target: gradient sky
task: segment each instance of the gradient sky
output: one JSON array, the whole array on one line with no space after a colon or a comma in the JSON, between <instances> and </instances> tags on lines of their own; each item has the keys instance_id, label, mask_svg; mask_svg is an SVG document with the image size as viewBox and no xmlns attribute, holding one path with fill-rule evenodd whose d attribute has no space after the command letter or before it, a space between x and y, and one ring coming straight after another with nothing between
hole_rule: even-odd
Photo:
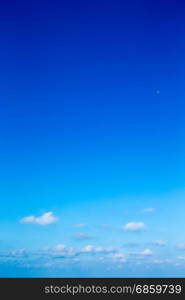
<instances>
[{"instance_id":1,"label":"gradient sky","mask_svg":"<svg viewBox=\"0 0 185 300\"><path fill-rule=\"evenodd\" d=\"M185 275L185 220L184 216L185 204L185 117L185 4L181 0L95 1L54 1L4 1L0 5L1 44L0 51L1 66L0 71L0 129L0 276L10 277L31 276L83 276L113 276L163 276L172 277Z\"/></svg>"}]
</instances>

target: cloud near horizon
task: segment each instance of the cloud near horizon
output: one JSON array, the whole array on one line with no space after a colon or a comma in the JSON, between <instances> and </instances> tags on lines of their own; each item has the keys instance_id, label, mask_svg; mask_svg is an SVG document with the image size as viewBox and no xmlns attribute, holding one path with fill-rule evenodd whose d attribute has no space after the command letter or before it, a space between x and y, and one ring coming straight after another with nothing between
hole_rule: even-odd
<instances>
[{"instance_id":1,"label":"cloud near horizon","mask_svg":"<svg viewBox=\"0 0 185 300\"><path fill-rule=\"evenodd\" d=\"M92 245L86 245L86 246L82 248L80 252L83 253L110 253L115 251L115 248L111 247L95 247Z\"/></svg>"}]
</instances>

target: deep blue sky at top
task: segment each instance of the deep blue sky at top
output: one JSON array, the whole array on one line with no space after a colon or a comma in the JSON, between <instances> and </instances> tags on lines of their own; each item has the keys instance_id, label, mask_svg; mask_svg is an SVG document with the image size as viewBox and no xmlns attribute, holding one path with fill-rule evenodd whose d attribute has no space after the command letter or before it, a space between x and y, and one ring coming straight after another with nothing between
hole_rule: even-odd
<instances>
[{"instance_id":1,"label":"deep blue sky at top","mask_svg":"<svg viewBox=\"0 0 185 300\"><path fill-rule=\"evenodd\" d=\"M69 1L55 1L9 1L1 3L0 14L1 39L0 56L1 63L0 74L1 95L0 102L0 166L1 196L6 214L12 207L12 212L18 212L21 216L27 206L27 212L37 213L36 207L48 201L48 208L57 206L62 201L73 201L112 197L124 194L158 193L183 188L184 182L184 133L185 127L184 116L185 104L184 100L185 92L184 68L185 62L185 23L184 14L185 4L181 1Z\"/></svg>"}]
</instances>

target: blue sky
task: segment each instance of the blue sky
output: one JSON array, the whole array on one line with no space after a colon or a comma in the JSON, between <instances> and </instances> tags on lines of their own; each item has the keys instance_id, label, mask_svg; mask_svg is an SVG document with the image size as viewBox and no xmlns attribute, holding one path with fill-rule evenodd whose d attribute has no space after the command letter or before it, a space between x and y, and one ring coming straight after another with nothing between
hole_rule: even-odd
<instances>
[{"instance_id":1,"label":"blue sky","mask_svg":"<svg viewBox=\"0 0 185 300\"><path fill-rule=\"evenodd\" d=\"M168 277L185 276L185 238L184 231L185 187L184 183L185 167L184 146L185 130L184 112L185 108L185 84L184 80L185 50L184 34L185 30L185 4L181 1L86 1L34 1L30 3L9 1L0 5L0 24L2 29L0 55L1 59L0 138L0 277L74 276L79 277L115 276L139 277L143 276L156 277L164 276Z\"/></svg>"}]
</instances>

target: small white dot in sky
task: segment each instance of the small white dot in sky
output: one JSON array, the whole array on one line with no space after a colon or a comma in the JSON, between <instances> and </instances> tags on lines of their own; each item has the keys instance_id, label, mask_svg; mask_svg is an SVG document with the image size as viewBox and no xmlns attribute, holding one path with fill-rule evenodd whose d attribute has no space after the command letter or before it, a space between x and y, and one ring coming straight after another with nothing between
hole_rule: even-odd
<instances>
[{"instance_id":1,"label":"small white dot in sky","mask_svg":"<svg viewBox=\"0 0 185 300\"><path fill-rule=\"evenodd\" d=\"M160 90L158 88L156 91L156 94L160 94Z\"/></svg>"}]
</instances>

